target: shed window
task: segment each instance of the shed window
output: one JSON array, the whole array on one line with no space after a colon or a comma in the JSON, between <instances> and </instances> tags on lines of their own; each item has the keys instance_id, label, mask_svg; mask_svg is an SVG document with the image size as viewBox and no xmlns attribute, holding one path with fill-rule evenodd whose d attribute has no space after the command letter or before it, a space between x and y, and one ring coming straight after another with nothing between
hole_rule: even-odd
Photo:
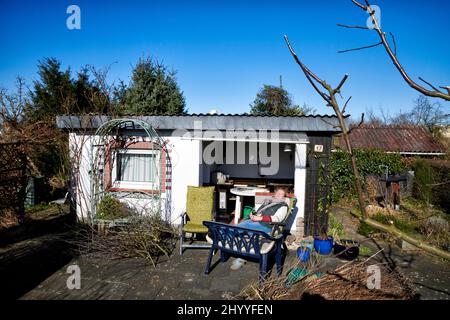
<instances>
[{"instance_id":1,"label":"shed window","mask_svg":"<svg viewBox=\"0 0 450 320\"><path fill-rule=\"evenodd\" d=\"M159 150L127 149L118 149L116 155L115 163L113 173L113 187L135 189L150 189L154 190L158 188L159 164Z\"/></svg>"}]
</instances>

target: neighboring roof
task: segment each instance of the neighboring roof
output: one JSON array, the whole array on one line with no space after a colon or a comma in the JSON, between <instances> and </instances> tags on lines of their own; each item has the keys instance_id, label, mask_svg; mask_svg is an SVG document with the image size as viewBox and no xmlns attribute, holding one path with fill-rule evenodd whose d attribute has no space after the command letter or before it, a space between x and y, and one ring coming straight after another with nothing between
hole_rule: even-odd
<instances>
[{"instance_id":1,"label":"neighboring roof","mask_svg":"<svg viewBox=\"0 0 450 320\"><path fill-rule=\"evenodd\" d=\"M398 152L402 154L445 154L446 150L432 135L427 128L420 126L384 126L378 127L362 126L357 128L353 128L350 134L351 143L353 148L358 148L365 149L372 148L381 149L387 152ZM344 140L340 136L337 145L342 149L346 149Z\"/></svg>"},{"instance_id":2,"label":"neighboring roof","mask_svg":"<svg viewBox=\"0 0 450 320\"><path fill-rule=\"evenodd\" d=\"M304 132L309 131L316 131L337 133L341 131L338 125L338 120L336 116L324 115L296 116L258 116L247 114L188 114L186 115L160 115L138 116L127 116L126 118L143 120L151 124L155 129L164 130L184 129L189 130L195 129L194 122L201 122L201 128L204 130L271 130ZM113 118L105 115L62 115L56 117L56 121L58 128L74 130L81 129L96 129L104 123Z\"/></svg>"}]
</instances>

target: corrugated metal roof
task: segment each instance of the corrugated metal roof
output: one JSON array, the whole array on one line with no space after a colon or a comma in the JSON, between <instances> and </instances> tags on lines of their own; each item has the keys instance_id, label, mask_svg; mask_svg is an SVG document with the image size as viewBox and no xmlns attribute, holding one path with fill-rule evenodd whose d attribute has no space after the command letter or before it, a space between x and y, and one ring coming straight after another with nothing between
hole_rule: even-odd
<instances>
[{"instance_id":1,"label":"corrugated metal roof","mask_svg":"<svg viewBox=\"0 0 450 320\"><path fill-rule=\"evenodd\" d=\"M309 140L307 134L302 132L271 132L271 134L265 135L249 134L249 131L234 131L230 135L221 133L219 131L220 135L215 135L215 134L198 137L185 137L185 139L190 140L217 141L232 141L255 142L284 143L289 143L287 144L295 143L299 143L308 144Z\"/></svg>"},{"instance_id":2,"label":"corrugated metal roof","mask_svg":"<svg viewBox=\"0 0 450 320\"><path fill-rule=\"evenodd\" d=\"M184 115L157 115L135 116L126 116L126 118L137 119L143 120L151 124L155 129L166 130L182 129L189 130L195 129L197 124L201 124L202 130L266 130L295 131L299 132L312 131L331 132L336 133L340 132L336 116L324 115L294 116L259 116L248 114L188 114ZM57 127L71 130L84 129L96 129L112 117L104 115L61 115L56 118Z\"/></svg>"},{"instance_id":3,"label":"corrugated metal roof","mask_svg":"<svg viewBox=\"0 0 450 320\"><path fill-rule=\"evenodd\" d=\"M361 126L361 127L352 129L350 136L353 148L374 148L383 150L387 152L414 153L445 153L446 151L444 147L439 143L425 127L417 126L383 126L379 127ZM346 149L343 139L339 139L338 146L342 149Z\"/></svg>"}]
</instances>

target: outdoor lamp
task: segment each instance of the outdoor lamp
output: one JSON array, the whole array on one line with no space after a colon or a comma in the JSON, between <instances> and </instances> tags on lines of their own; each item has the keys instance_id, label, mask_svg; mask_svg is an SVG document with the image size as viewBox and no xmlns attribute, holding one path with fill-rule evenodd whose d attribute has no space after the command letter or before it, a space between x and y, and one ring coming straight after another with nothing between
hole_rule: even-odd
<instances>
[{"instance_id":1,"label":"outdoor lamp","mask_svg":"<svg viewBox=\"0 0 450 320\"><path fill-rule=\"evenodd\" d=\"M284 147L283 151L286 152L292 152L292 145L290 144L285 144Z\"/></svg>"}]
</instances>

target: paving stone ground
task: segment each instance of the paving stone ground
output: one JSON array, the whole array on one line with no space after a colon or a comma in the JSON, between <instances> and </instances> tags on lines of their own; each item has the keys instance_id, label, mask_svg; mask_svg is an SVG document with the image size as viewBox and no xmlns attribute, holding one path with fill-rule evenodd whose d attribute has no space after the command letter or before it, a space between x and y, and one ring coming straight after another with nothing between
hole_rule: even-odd
<instances>
[{"instance_id":1,"label":"paving stone ground","mask_svg":"<svg viewBox=\"0 0 450 320\"><path fill-rule=\"evenodd\" d=\"M215 256L213 261L218 262L207 276L204 272L208 254L208 250L187 250L181 257L177 252L168 260L160 262L155 268L144 261L136 259L107 260L82 256L76 258L22 297L22 299L171 299L223 299L229 296L235 295L246 286L258 280L259 265L254 262L247 262L240 270L234 271L230 269L233 258L224 263L219 262L219 255ZM76 263L81 269L81 289L68 290L66 283L69 275L66 271L68 266Z\"/></svg>"},{"instance_id":2,"label":"paving stone ground","mask_svg":"<svg viewBox=\"0 0 450 320\"><path fill-rule=\"evenodd\" d=\"M187 250L182 257L175 253L169 260L161 261L155 268L143 260L135 259L108 260L82 256L75 258L33 289L21 297L21 299L121 299L140 300L167 299L171 300L210 299L224 299L235 295L248 285L256 282L258 278L258 264L253 262L247 262L244 267L237 271L230 270L232 259L223 264L218 261L219 257L215 257L216 265L209 275L204 274L208 250ZM450 299L450 266L446 262L421 253L413 252L406 253L394 247L383 245L386 258L381 255L374 258L374 262L387 258L392 260L396 265L399 271L408 278L420 295L420 299ZM66 271L68 266L76 264L81 268L81 289L68 290L66 283L69 275ZM322 260L321 271L332 270L344 262L332 256L328 256ZM295 253L291 251L286 259L285 266L289 267L295 260ZM372 244L367 245L376 251L376 246Z\"/></svg>"},{"instance_id":3,"label":"paving stone ground","mask_svg":"<svg viewBox=\"0 0 450 320\"><path fill-rule=\"evenodd\" d=\"M235 295L246 286L258 281L258 263L248 262L241 270L235 271L230 270L232 259L224 263L217 263L209 275L203 274L209 250L193 249L187 250L181 257L176 249L172 257L162 259L155 268L147 262L139 259L113 260L95 258L87 256L69 257L64 240L65 234L47 235L0 247L0 274L3 280L0 294L1 298L43 299L222 299ZM364 244L376 252L380 246L384 251L373 259L377 262L390 260L403 275L408 278L422 299L450 299L450 263L420 252L410 252L402 250L398 247L384 243L369 242ZM68 278L67 267L76 263L81 268L81 289L68 290L66 282ZM362 236L358 235L354 224L347 215L337 212L339 218L343 220L346 232L352 239L363 240ZM332 270L344 262L332 256L323 259L321 271ZM285 261L286 269L296 260L295 252L290 252ZM216 255L213 261L218 262L220 255Z\"/></svg>"}]
</instances>

